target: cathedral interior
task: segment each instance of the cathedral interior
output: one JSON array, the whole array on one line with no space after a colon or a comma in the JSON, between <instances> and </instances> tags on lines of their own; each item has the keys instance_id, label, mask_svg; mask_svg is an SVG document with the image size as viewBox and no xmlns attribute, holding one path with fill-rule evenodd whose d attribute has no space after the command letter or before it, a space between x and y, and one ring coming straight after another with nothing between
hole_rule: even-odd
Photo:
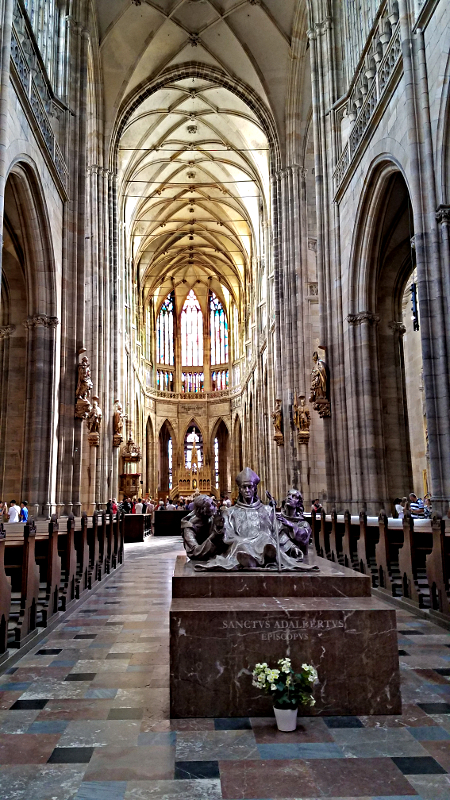
<instances>
[{"instance_id":1,"label":"cathedral interior","mask_svg":"<svg viewBox=\"0 0 450 800\"><path fill-rule=\"evenodd\" d=\"M450 612L450 219L450 7L448 0L0 0L0 500L0 669L0 794L4 800L137 800L420 796L425 800L450 799L450 698L448 659ZM308 517L314 500L313 539L319 556L372 576L372 588L399 598L400 651L410 658L404 670L403 713L384 724L382 716L348 714L340 727L334 715L311 718L299 738L279 740L255 716L227 726L221 719L171 723L167 709L167 587L181 540L146 536L142 548L122 542L107 504L130 496L174 502L205 493L219 504L239 498L235 477L247 466L258 474L261 501L270 493L279 505L290 488L300 490ZM25 505L36 529L36 565L58 562L58 531L64 530L61 587L49 578L45 606L32 593L27 525L11 528L7 508L13 499ZM430 514L415 525L408 508L413 497L427 499ZM56 620L95 584L84 611ZM54 615L54 628L36 649L32 634ZM354 761L355 780L338 772L340 758ZM398 528L405 537L382 548L379 542ZM45 534L49 555L42 556L38 539ZM375 748L376 722L386 736ZM20 530L16 556L6 553ZM88 673L89 688L71 682ZM8 603L22 603L16 619ZM404 528L397 509L404 497ZM294 781L292 768L308 764Z\"/></svg>"}]
</instances>

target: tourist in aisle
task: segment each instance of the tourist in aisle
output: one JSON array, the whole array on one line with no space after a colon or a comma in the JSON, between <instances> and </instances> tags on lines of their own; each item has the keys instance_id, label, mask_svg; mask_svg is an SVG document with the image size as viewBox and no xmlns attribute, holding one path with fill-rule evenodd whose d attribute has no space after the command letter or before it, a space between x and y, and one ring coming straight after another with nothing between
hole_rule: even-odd
<instances>
[{"instance_id":1,"label":"tourist in aisle","mask_svg":"<svg viewBox=\"0 0 450 800\"><path fill-rule=\"evenodd\" d=\"M20 521L26 523L28 520L28 516L29 514L28 509L28 505L27 501L22 501L21 504L20 517Z\"/></svg>"},{"instance_id":2,"label":"tourist in aisle","mask_svg":"<svg viewBox=\"0 0 450 800\"><path fill-rule=\"evenodd\" d=\"M9 523L15 523L19 522L21 508L17 505L15 500L12 500L9 507L8 518Z\"/></svg>"}]
</instances>

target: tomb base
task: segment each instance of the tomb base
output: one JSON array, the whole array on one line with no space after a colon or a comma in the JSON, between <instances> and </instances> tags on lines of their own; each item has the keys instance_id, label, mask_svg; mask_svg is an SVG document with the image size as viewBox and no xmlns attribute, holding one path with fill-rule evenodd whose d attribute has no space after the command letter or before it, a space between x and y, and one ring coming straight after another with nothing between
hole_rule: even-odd
<instances>
[{"instance_id":1,"label":"tomb base","mask_svg":"<svg viewBox=\"0 0 450 800\"><path fill-rule=\"evenodd\" d=\"M252 686L251 674L255 663L263 661L274 667L279 658L289 655L295 668L305 662L313 664L318 671L319 683L315 688L315 706L299 713L306 715L375 715L398 714L401 710L400 685L395 610L371 596L367 577L313 556L322 571L316 575L268 575L264 572L197 575L181 556L178 561L174 578L174 596L170 612L171 714L172 718L267 716L272 714L272 701ZM272 582L279 579L283 594ZM272 597L266 594L271 583ZM228 579L235 583L232 591ZM253 595L248 597L249 586Z\"/></svg>"}]
</instances>

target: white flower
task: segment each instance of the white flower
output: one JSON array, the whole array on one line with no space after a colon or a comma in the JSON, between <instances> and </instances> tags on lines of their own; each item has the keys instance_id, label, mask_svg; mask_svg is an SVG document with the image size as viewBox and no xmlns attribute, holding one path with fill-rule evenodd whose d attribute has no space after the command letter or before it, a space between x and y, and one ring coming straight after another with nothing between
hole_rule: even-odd
<instances>
[{"instance_id":1,"label":"white flower","mask_svg":"<svg viewBox=\"0 0 450 800\"><path fill-rule=\"evenodd\" d=\"M286 686L289 686L291 683L292 682L291 677L288 677L286 680Z\"/></svg>"},{"instance_id":2,"label":"white flower","mask_svg":"<svg viewBox=\"0 0 450 800\"><path fill-rule=\"evenodd\" d=\"M276 691L276 686L275 684L271 684L271 687L270 687L272 691Z\"/></svg>"},{"instance_id":3,"label":"white flower","mask_svg":"<svg viewBox=\"0 0 450 800\"><path fill-rule=\"evenodd\" d=\"M315 700L312 696L310 699L310 706L314 706L316 701Z\"/></svg>"}]
</instances>

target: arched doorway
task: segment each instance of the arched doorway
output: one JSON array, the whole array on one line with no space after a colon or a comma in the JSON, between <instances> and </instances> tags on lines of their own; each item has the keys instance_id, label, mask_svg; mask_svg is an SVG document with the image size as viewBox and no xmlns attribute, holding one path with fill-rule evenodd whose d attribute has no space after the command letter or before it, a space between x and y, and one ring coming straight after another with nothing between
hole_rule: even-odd
<instances>
[{"instance_id":1,"label":"arched doorway","mask_svg":"<svg viewBox=\"0 0 450 800\"><path fill-rule=\"evenodd\" d=\"M413 323L412 301L419 303L415 272L413 215L406 181L395 164L387 162L379 165L370 185L369 194L361 209L361 225L356 231L354 254L354 272L350 273L349 294L356 312L347 316L348 354L347 372L350 378L347 394L349 405L349 433L353 510L366 506L369 513L377 513L383 507L391 513L394 498L404 496L414 490L421 496L424 492L424 482L427 478L424 405L421 387L422 356L420 332Z\"/></svg>"},{"instance_id":2,"label":"arched doorway","mask_svg":"<svg viewBox=\"0 0 450 800\"><path fill-rule=\"evenodd\" d=\"M392 500L396 495L400 497L414 491L422 497L428 480L426 448L426 422L422 375L422 353L419 314L419 302L415 272L415 261L413 215L407 187L402 175L397 171L391 177L386 186L379 237L376 284L376 311L379 316L379 384L381 388L382 423L388 488Z\"/></svg>"},{"instance_id":3,"label":"arched doorway","mask_svg":"<svg viewBox=\"0 0 450 800\"><path fill-rule=\"evenodd\" d=\"M5 207L4 216L0 314L0 412L0 495L6 499L27 500L32 515L48 515L52 498L51 479L51 460L53 447L52 416L54 408L54 366L56 329L58 322L55 311L54 266L46 212L34 174L28 164L16 164L9 175L5 189Z\"/></svg>"}]
</instances>

